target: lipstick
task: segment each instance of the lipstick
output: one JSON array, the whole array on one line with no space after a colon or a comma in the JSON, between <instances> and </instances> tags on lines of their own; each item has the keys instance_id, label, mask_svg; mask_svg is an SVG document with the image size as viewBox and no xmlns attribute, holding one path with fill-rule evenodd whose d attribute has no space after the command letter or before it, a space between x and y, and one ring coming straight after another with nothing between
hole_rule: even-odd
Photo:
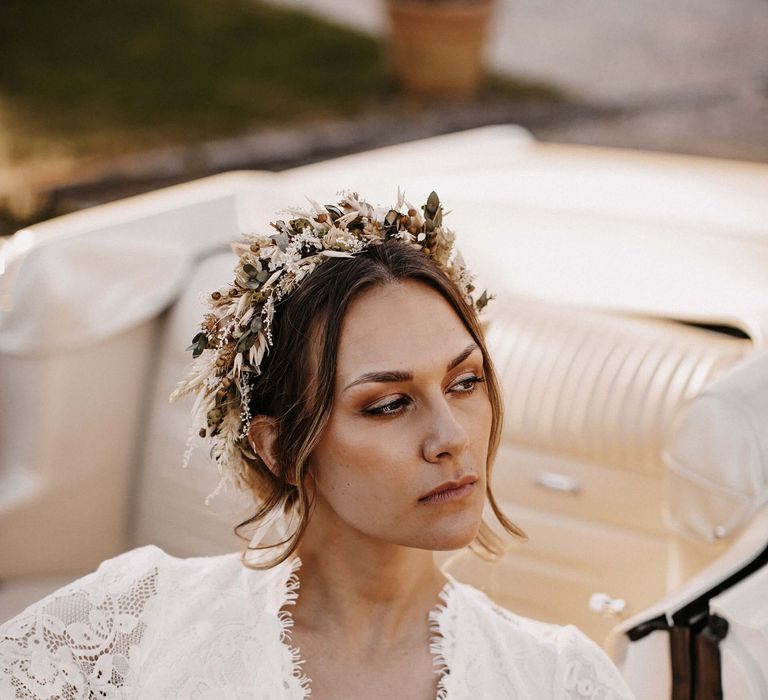
<instances>
[{"instance_id":1,"label":"lipstick","mask_svg":"<svg viewBox=\"0 0 768 700\"><path fill-rule=\"evenodd\" d=\"M474 490L477 477L469 475L457 481L449 481L444 483L433 489L418 500L422 503L438 503L458 501L470 495Z\"/></svg>"}]
</instances>

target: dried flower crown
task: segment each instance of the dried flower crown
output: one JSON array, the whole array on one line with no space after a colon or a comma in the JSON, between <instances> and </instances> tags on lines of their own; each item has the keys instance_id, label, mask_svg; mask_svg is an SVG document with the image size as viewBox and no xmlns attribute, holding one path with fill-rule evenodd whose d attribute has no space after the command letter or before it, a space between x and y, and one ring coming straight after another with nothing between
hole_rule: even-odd
<instances>
[{"instance_id":1,"label":"dried flower crown","mask_svg":"<svg viewBox=\"0 0 768 700\"><path fill-rule=\"evenodd\" d=\"M399 191L395 207L374 207L352 192L342 191L337 205L321 205L309 199L311 209L291 209L285 212L294 218L272 222L273 234L249 234L231 247L239 257L233 283L211 293L207 300L210 307L188 349L192 351L193 363L187 376L180 382L170 398L172 402L189 393L197 394L192 411L194 419L183 463L188 464L196 431L211 444L211 457L216 464L221 478L214 492L207 497L206 504L228 483L243 488L249 461L255 459L247 438L250 420L249 399L251 383L261 372L261 365L272 344L272 326L277 304L321 264L332 257L350 257L386 240L394 239L421 250L437 263L457 286L469 304L480 312L491 298L484 292L475 301L473 280L459 251L454 249L454 233L442 225L443 211L438 195L432 191L420 213Z\"/></svg>"}]
</instances>

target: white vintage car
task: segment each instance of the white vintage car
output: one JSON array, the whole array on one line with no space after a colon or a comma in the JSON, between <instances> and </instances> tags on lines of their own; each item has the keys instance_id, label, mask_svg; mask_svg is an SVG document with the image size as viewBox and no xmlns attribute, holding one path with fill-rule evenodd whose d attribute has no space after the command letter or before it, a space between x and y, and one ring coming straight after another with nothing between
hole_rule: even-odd
<instances>
[{"instance_id":1,"label":"white vintage car","mask_svg":"<svg viewBox=\"0 0 768 700\"><path fill-rule=\"evenodd\" d=\"M228 278L235 260L227 244L242 232L262 229L279 208L311 198L334 202L337 188L350 188L382 203L394 201L398 185L416 202L435 189L451 212L447 219L478 282L498 295L488 309L488 338L505 388L506 424L494 475L496 495L531 538L493 565L462 551L443 558L446 567L520 614L548 621L576 624L609 652L639 699L768 699L768 186L767 165L639 152L537 143L523 128L502 125L432 138L280 172L238 172L219 175L54 219L16 233L0 257L0 620L121 551L151 542L178 556L221 553L241 546L231 529L249 510L245 497L221 496L208 509L202 502L218 480L201 449L185 471L181 467L189 426L189 404L169 405L168 396L187 365L189 337L201 314L200 294Z\"/></svg>"}]
</instances>

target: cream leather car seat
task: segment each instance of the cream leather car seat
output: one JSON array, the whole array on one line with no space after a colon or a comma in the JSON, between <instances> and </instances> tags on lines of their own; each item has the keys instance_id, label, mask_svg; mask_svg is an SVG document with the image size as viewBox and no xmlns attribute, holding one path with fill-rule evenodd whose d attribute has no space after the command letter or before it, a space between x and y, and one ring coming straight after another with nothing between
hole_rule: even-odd
<instances>
[{"instance_id":1,"label":"cream leather car seat","mask_svg":"<svg viewBox=\"0 0 768 700\"><path fill-rule=\"evenodd\" d=\"M339 187L353 187L371 200L390 201L399 184L416 203L435 188L447 206L465 257L482 285L499 295L489 306L489 341L503 381L508 418L493 477L497 496L531 538L492 566L463 551L445 558L445 565L523 615L579 626L609 649L640 698L663 698L703 667L695 653L681 660L669 650L718 637L715 616L732 617L734 633L713 646L723 659L721 685L759 687L759 682L734 669L768 665L758 646L742 650L764 608L745 608L765 583L757 563L766 541L765 463L766 409L750 389L766 368L768 236L768 167L700 159L539 144L517 127L491 127L396 146L278 173L243 173L218 176L44 222L15 236L0 261L0 424L0 616L13 614L24 604L125 549L152 542L179 556L218 553L238 546L231 529L253 507L245 496L221 495L208 510L201 503L217 481L202 449L194 453L187 471L180 469L189 428L188 405L166 402L189 357L185 349L201 313L200 295L230 276L234 260L226 244L244 230L261 230L277 210L304 194L332 202ZM701 615L694 629L684 615L693 603ZM741 576L734 587L717 589L730 575ZM724 415L733 430L717 431Z\"/></svg>"}]
</instances>

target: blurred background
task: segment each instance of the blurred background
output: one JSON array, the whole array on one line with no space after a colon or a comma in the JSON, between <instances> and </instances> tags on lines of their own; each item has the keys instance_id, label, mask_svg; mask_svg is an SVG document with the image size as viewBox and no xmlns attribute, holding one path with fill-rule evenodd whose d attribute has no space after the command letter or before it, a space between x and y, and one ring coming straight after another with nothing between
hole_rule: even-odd
<instances>
[{"instance_id":1,"label":"blurred background","mask_svg":"<svg viewBox=\"0 0 768 700\"><path fill-rule=\"evenodd\" d=\"M280 169L380 146L487 124L517 122L545 141L604 145L759 161L768 161L768 3L763 0L433 0L272 0L145 0L38 2L7 0L0 4L0 236L46 218L143 191L231 169Z\"/></svg>"}]
</instances>

